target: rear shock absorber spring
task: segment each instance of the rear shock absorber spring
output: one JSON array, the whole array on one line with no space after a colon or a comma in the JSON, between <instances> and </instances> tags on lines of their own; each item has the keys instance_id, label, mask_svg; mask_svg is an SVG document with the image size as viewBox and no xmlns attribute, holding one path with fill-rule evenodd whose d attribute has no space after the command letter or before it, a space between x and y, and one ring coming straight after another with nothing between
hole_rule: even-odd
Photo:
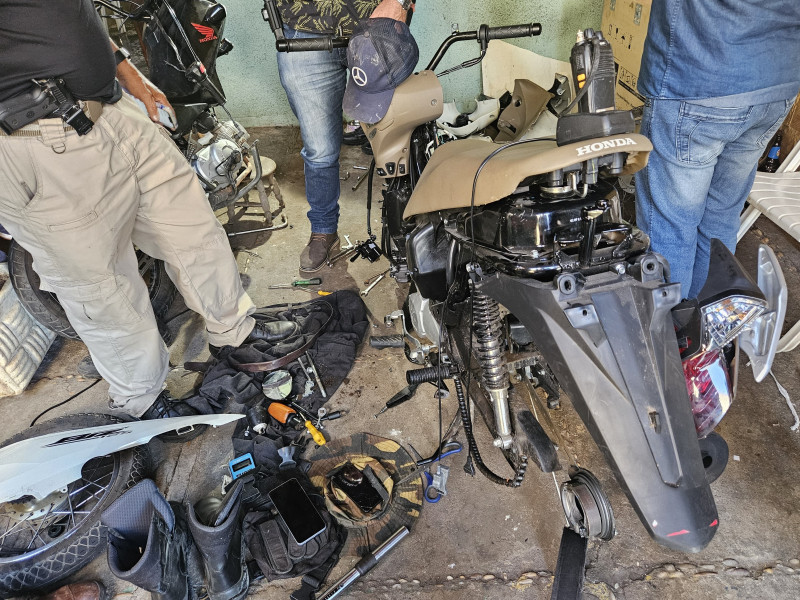
<instances>
[{"instance_id":1,"label":"rear shock absorber spring","mask_svg":"<svg viewBox=\"0 0 800 600\"><path fill-rule=\"evenodd\" d=\"M498 303L494 300L481 292L473 290L473 329L477 345L476 351L482 370L482 379L484 386L487 390L507 389L509 384L507 368L503 359L502 344L502 325Z\"/></svg>"},{"instance_id":2,"label":"rear shock absorber spring","mask_svg":"<svg viewBox=\"0 0 800 600\"><path fill-rule=\"evenodd\" d=\"M481 377L484 388L490 397L495 418L497 437L493 443L498 447L509 450L513 441L508 399L509 377L503 354L503 334L499 306L496 301L473 287L472 294L472 323L477 357L481 367Z\"/></svg>"}]
</instances>

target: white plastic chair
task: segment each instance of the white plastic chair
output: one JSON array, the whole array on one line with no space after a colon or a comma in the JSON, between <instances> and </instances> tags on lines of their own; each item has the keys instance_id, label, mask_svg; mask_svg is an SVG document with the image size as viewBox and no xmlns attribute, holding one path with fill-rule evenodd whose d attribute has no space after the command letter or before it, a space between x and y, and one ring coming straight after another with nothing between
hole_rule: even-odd
<instances>
[{"instance_id":1,"label":"white plastic chair","mask_svg":"<svg viewBox=\"0 0 800 600\"><path fill-rule=\"evenodd\" d=\"M800 173L795 172L800 166L800 143L799 141L775 173L766 173L758 172L748 199L748 207L741 216L737 240L738 242L762 214L767 217L796 240L800 241ZM777 352L791 351L800 344L800 320L779 340Z\"/></svg>"}]
</instances>

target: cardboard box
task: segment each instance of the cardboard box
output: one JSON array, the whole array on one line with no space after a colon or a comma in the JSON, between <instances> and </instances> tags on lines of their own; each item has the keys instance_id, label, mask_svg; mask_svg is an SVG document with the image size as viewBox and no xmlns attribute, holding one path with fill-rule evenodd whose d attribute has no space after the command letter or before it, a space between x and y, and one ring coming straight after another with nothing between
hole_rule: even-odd
<instances>
[{"instance_id":1,"label":"cardboard box","mask_svg":"<svg viewBox=\"0 0 800 600\"><path fill-rule=\"evenodd\" d=\"M616 94L617 108L623 110L633 109L636 116L640 116L644 100L637 90L639 71L650 15L652 0L604 0L602 19L602 34L611 43L614 53L617 72Z\"/></svg>"}]
</instances>

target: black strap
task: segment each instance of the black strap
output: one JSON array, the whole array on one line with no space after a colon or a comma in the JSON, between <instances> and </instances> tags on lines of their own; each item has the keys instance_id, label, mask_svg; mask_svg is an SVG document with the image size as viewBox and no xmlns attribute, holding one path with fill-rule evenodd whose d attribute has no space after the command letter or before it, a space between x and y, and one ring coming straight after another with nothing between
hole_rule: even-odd
<instances>
[{"instance_id":1,"label":"black strap","mask_svg":"<svg viewBox=\"0 0 800 600\"><path fill-rule=\"evenodd\" d=\"M552 591L551 600L580 600L585 576L585 566L588 542L587 538L582 537L571 529L565 527L563 530Z\"/></svg>"},{"instance_id":2,"label":"black strap","mask_svg":"<svg viewBox=\"0 0 800 600\"><path fill-rule=\"evenodd\" d=\"M290 600L313 600L315 592L320 589L328 575L339 560L340 553L344 545L345 537L342 527L335 525L336 529L336 533L339 539L339 543L336 549L328 558L324 563L315 569L303 575L300 588L291 593Z\"/></svg>"},{"instance_id":3,"label":"black strap","mask_svg":"<svg viewBox=\"0 0 800 600\"><path fill-rule=\"evenodd\" d=\"M316 301L315 304L323 305L327 307L328 311L328 318L322 326L299 348L282 357L266 362L244 363L237 363L229 356L229 363L238 370L251 373L258 372L271 371L282 367L296 360L312 347L322 333L327 329L334 317L334 309L329 303L322 301Z\"/></svg>"}]
</instances>

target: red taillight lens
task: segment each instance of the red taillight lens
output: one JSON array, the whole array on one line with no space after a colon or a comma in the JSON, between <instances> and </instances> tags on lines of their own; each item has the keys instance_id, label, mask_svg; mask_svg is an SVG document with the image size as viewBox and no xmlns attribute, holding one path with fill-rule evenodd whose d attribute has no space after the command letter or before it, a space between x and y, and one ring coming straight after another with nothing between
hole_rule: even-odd
<instances>
[{"instance_id":1,"label":"red taillight lens","mask_svg":"<svg viewBox=\"0 0 800 600\"><path fill-rule=\"evenodd\" d=\"M732 389L727 362L722 351L717 348L697 355L683 362L684 373L698 437L703 438L711 432L722 419L729 408L732 400Z\"/></svg>"}]
</instances>

